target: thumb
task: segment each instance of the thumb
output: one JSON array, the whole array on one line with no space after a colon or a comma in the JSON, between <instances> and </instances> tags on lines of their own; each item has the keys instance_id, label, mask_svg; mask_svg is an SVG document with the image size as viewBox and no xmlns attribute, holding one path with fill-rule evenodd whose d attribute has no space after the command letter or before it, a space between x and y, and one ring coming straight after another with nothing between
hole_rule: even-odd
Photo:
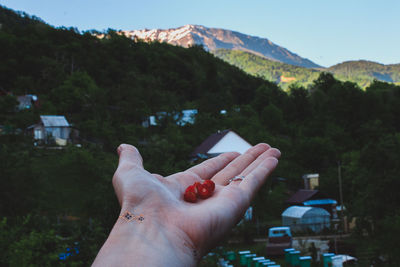
<instances>
[{"instance_id":1,"label":"thumb","mask_svg":"<svg viewBox=\"0 0 400 267\"><path fill-rule=\"evenodd\" d=\"M131 145L126 144L122 144L118 147L117 151L119 155L119 162L118 167L126 166L143 168L143 160L137 148Z\"/></svg>"}]
</instances>

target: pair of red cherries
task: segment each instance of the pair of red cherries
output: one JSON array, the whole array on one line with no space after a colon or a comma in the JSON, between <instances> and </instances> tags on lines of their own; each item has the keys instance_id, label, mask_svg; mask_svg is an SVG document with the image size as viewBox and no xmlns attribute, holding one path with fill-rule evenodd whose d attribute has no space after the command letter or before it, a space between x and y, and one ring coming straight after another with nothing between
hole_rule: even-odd
<instances>
[{"instance_id":1,"label":"pair of red cherries","mask_svg":"<svg viewBox=\"0 0 400 267\"><path fill-rule=\"evenodd\" d=\"M187 187L184 194L184 200L188 202L195 203L197 200L197 198L204 199L209 198L212 194L215 189L215 183L211 180L205 180L203 183L197 182Z\"/></svg>"}]
</instances>

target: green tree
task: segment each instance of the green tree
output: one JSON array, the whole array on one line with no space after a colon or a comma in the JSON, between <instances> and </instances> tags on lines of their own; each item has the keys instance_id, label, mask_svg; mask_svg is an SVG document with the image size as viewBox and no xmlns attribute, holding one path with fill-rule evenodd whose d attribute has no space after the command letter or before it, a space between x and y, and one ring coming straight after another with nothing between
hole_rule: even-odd
<instances>
[{"instance_id":1,"label":"green tree","mask_svg":"<svg viewBox=\"0 0 400 267\"><path fill-rule=\"evenodd\" d=\"M91 77L86 73L78 72L74 72L71 76L66 79L62 85L52 91L52 99L54 103L58 106L60 113L64 112L68 114L83 114L89 110L93 110L98 102L101 94L101 91Z\"/></svg>"}]
</instances>

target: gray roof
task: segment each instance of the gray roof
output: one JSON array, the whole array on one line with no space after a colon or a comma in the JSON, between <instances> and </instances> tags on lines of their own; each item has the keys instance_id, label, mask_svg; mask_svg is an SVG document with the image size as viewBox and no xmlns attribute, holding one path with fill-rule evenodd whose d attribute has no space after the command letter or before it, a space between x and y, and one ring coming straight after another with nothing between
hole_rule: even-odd
<instances>
[{"instance_id":1,"label":"gray roof","mask_svg":"<svg viewBox=\"0 0 400 267\"><path fill-rule=\"evenodd\" d=\"M50 115L41 115L40 117L42 122L45 127L69 127L70 125L64 116Z\"/></svg>"}]
</instances>

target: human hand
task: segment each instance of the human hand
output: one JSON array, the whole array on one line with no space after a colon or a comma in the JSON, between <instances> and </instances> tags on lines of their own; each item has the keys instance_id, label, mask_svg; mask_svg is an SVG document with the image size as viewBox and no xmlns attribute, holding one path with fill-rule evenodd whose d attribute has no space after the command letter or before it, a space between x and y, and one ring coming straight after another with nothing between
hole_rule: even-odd
<instances>
[{"instance_id":1,"label":"human hand","mask_svg":"<svg viewBox=\"0 0 400 267\"><path fill-rule=\"evenodd\" d=\"M145 230L152 235L154 229L163 237L161 243L167 241L170 250L164 250L169 254L176 255L175 265L179 266L178 262L187 262L181 266L193 265L193 259L204 254L239 221L248 207L252 198L264 182L266 178L276 167L280 154L279 150L272 148L266 144L258 144L242 155L235 153L226 153L208 160L185 171L165 177L147 172L143 167L142 158L135 147L128 145L122 145L118 148L119 164L113 179L113 183L117 197L121 205L121 214L128 211L136 215L142 214L144 219L142 224L151 225L153 230ZM209 199L200 200L196 203L190 203L183 200L183 194L186 188L195 182L200 182L209 178L217 184L213 194ZM243 181L234 181L229 184L229 179L238 175L246 177Z\"/></svg>"}]
</instances>

